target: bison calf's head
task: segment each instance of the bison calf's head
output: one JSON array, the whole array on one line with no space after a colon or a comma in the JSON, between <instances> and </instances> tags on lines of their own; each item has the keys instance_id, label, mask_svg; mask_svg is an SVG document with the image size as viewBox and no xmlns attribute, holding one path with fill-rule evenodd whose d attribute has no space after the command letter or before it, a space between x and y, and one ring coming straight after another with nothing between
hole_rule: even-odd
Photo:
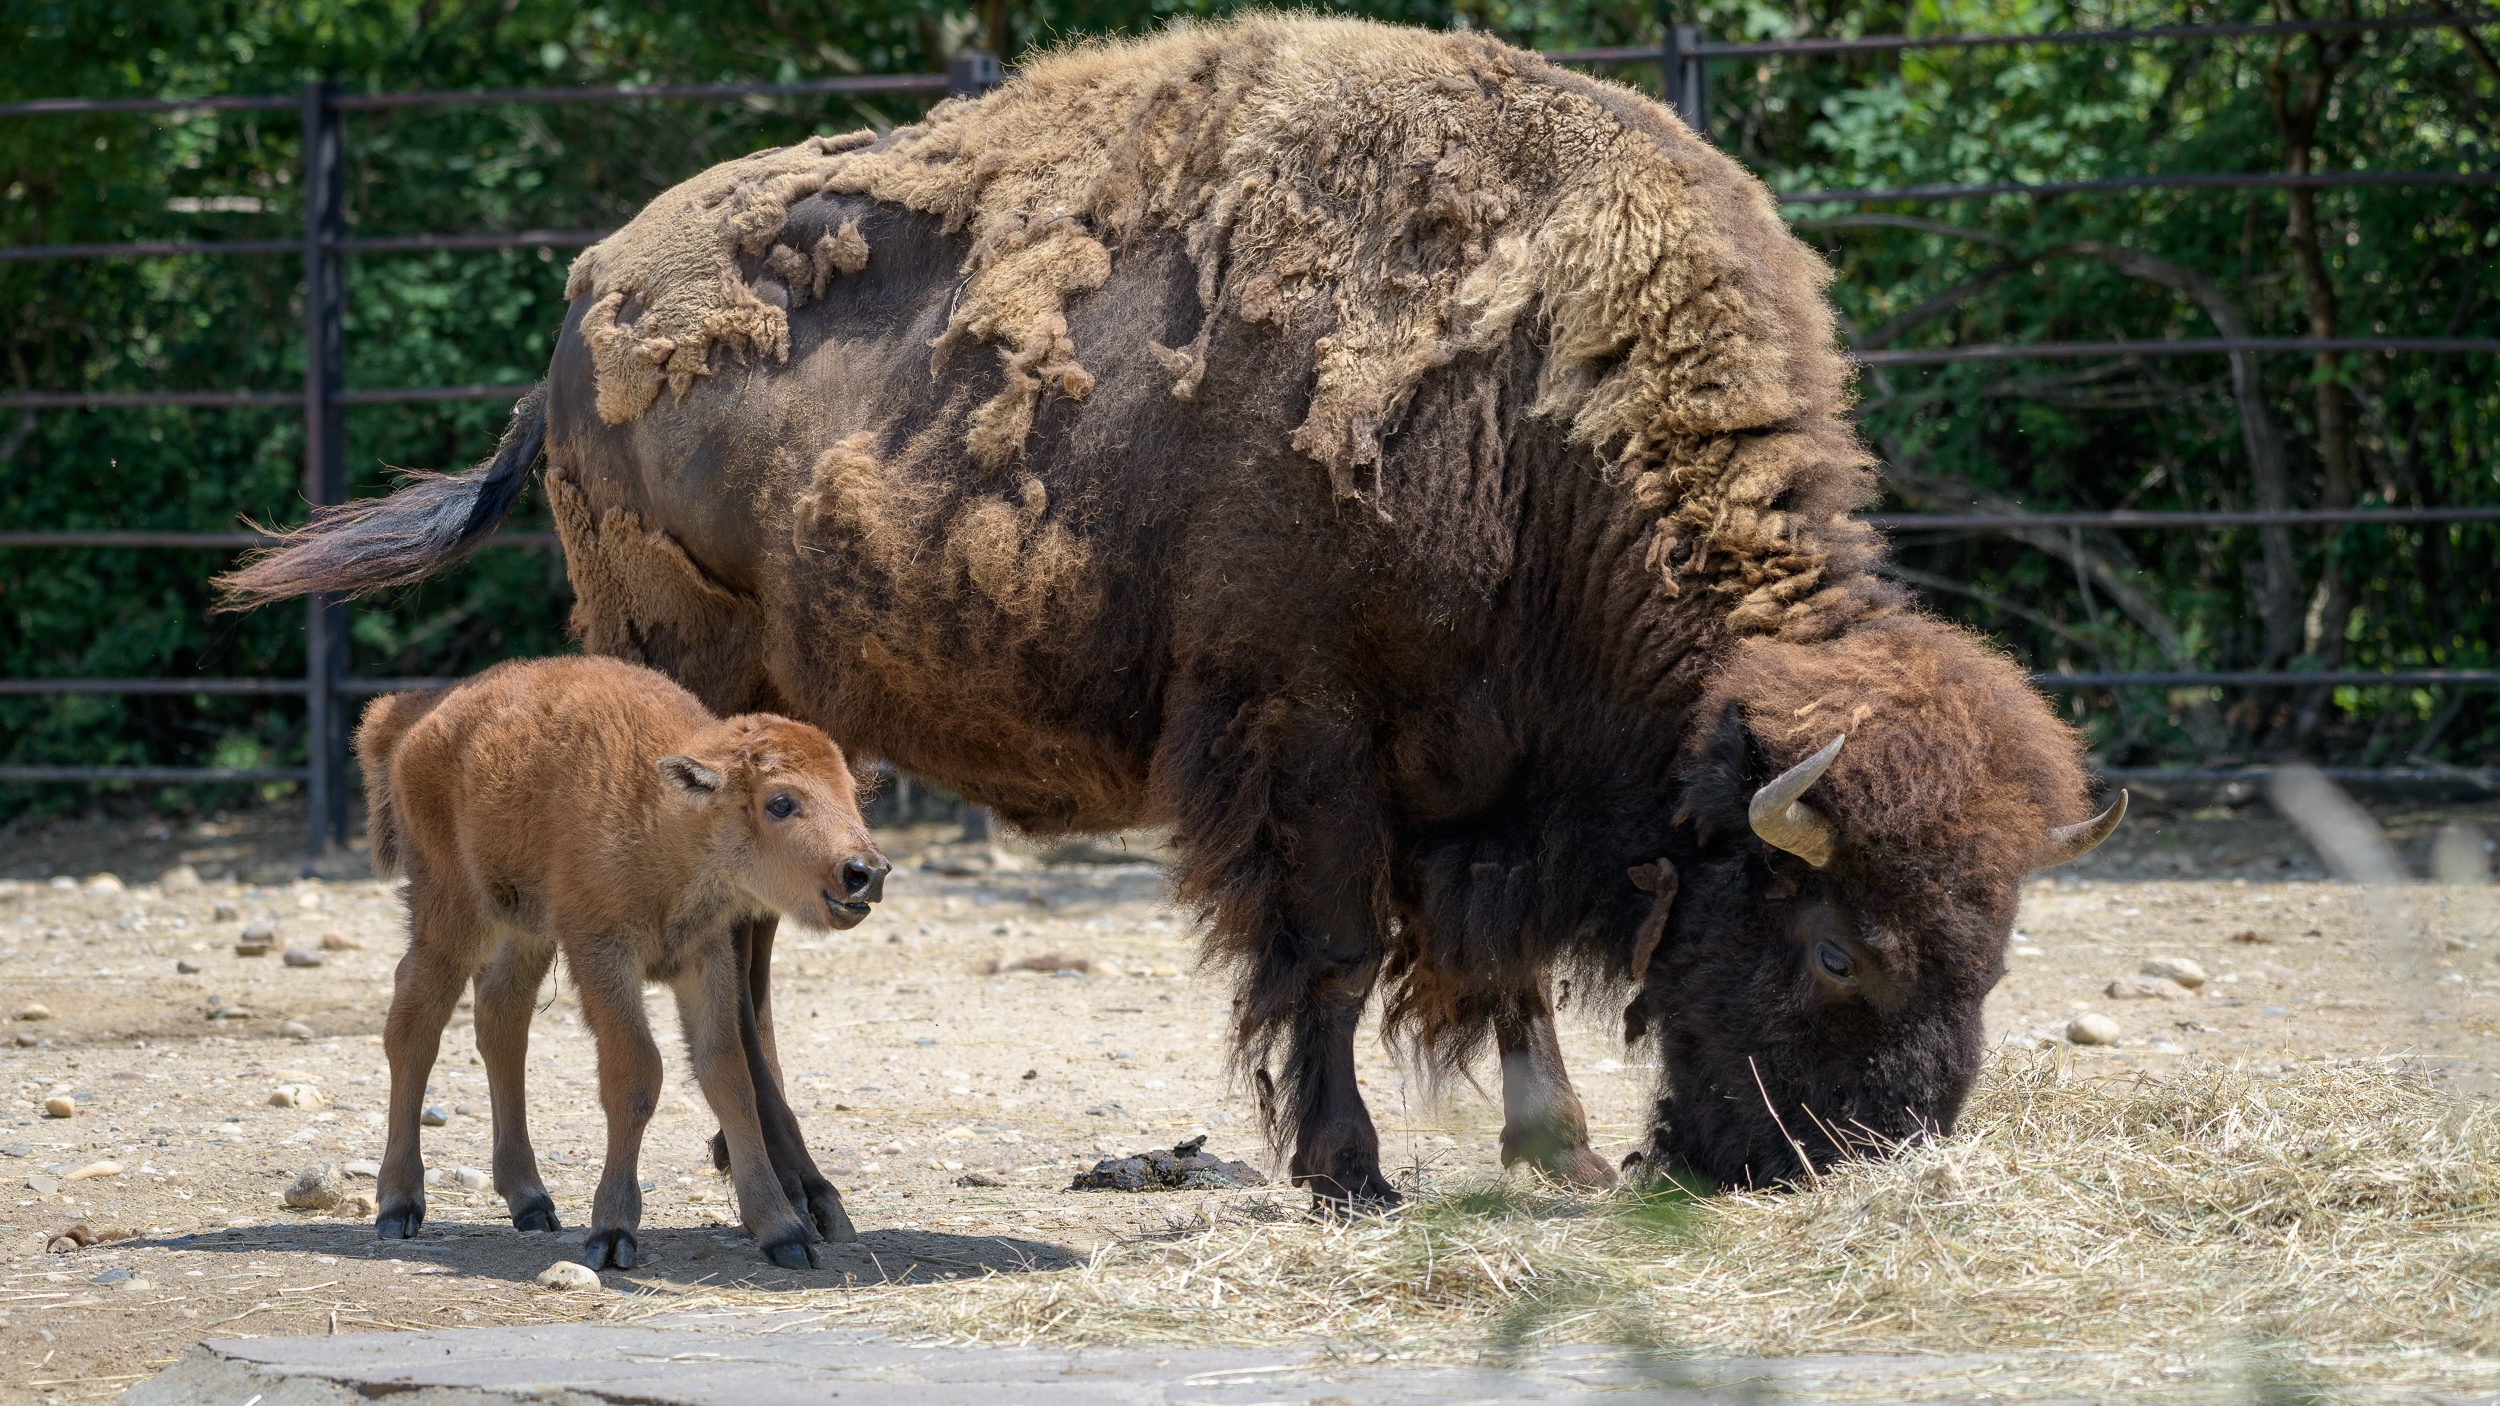
<instances>
[{"instance_id":1,"label":"bison calf's head","mask_svg":"<svg viewBox=\"0 0 2500 1406\"><path fill-rule=\"evenodd\" d=\"M2117 827L2125 796L2091 816L2073 738L2017 674L1974 644L1924 628L1896 631L1877 683L1826 658L1812 667L1759 650L1721 684L1708 728L1693 740L1671 854L1634 870L1631 882L1656 895L1636 962L1644 982L1626 1023L1658 1039L1664 1081L1649 1156L1727 1185L1787 1182L1853 1155L1883 1155L1911 1138L1950 1132L1981 1064L1983 1000L2000 978L2023 879L2033 870L2079 858Z\"/></svg>"},{"instance_id":2,"label":"bison calf's head","mask_svg":"<svg viewBox=\"0 0 2500 1406\"><path fill-rule=\"evenodd\" d=\"M656 766L665 784L711 821L711 844L724 878L771 908L805 927L848 929L866 919L891 867L874 844L858 807L858 786L839 747L814 727L765 714L728 719L693 737L682 752L660 758Z\"/></svg>"}]
</instances>

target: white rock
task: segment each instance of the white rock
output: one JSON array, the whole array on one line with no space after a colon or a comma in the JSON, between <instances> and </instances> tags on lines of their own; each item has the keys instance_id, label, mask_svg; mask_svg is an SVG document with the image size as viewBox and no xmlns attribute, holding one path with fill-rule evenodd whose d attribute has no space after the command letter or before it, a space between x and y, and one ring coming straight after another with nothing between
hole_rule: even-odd
<instances>
[{"instance_id":1,"label":"white rock","mask_svg":"<svg viewBox=\"0 0 2500 1406\"><path fill-rule=\"evenodd\" d=\"M370 1219L378 1215L378 1204L370 1193L358 1191L344 1197L337 1208L337 1215L351 1219Z\"/></svg>"},{"instance_id":2,"label":"white rock","mask_svg":"<svg viewBox=\"0 0 2500 1406\"><path fill-rule=\"evenodd\" d=\"M343 1175L370 1178L377 1178L381 1167L377 1160L357 1160L344 1163L340 1169Z\"/></svg>"},{"instance_id":3,"label":"white rock","mask_svg":"<svg viewBox=\"0 0 2500 1406\"><path fill-rule=\"evenodd\" d=\"M117 895L125 892L126 888L122 880L117 876L108 872L100 872L87 877L82 886L89 894L106 895Z\"/></svg>"},{"instance_id":4,"label":"white rock","mask_svg":"<svg viewBox=\"0 0 2500 1406\"><path fill-rule=\"evenodd\" d=\"M282 1195L286 1206L300 1209L333 1210L339 1206L344 1195L336 1169L328 1162L308 1165L298 1173Z\"/></svg>"},{"instance_id":5,"label":"white rock","mask_svg":"<svg viewBox=\"0 0 2500 1406\"><path fill-rule=\"evenodd\" d=\"M201 878L194 867L188 864L179 864L164 871L158 881L159 887L166 893L197 892L202 886Z\"/></svg>"},{"instance_id":6,"label":"white rock","mask_svg":"<svg viewBox=\"0 0 2500 1406\"><path fill-rule=\"evenodd\" d=\"M297 895L297 902L299 909L308 911L320 909L323 905L324 899L322 890L308 887Z\"/></svg>"},{"instance_id":7,"label":"white rock","mask_svg":"<svg viewBox=\"0 0 2500 1406\"><path fill-rule=\"evenodd\" d=\"M39 1021L51 1019L53 1013L48 1007L40 1003L31 1002L17 1009L16 1019L23 1021Z\"/></svg>"},{"instance_id":8,"label":"white rock","mask_svg":"<svg viewBox=\"0 0 2500 1406\"><path fill-rule=\"evenodd\" d=\"M287 1020L280 1023L277 1031L282 1037L303 1041L309 1041L315 1037L315 1033L310 1025L300 1020Z\"/></svg>"},{"instance_id":9,"label":"white rock","mask_svg":"<svg viewBox=\"0 0 2500 1406\"><path fill-rule=\"evenodd\" d=\"M59 1095L46 1098L43 1105L46 1116L56 1118L67 1118L75 1116L77 1111L74 1099L65 1095Z\"/></svg>"},{"instance_id":10,"label":"white rock","mask_svg":"<svg viewBox=\"0 0 2500 1406\"><path fill-rule=\"evenodd\" d=\"M2192 993L2183 985L2166 977L2136 976L2121 978L2110 983L2104 993L2112 999L2126 1000L2135 999L2181 1000L2190 998Z\"/></svg>"},{"instance_id":11,"label":"white rock","mask_svg":"<svg viewBox=\"0 0 2500 1406\"><path fill-rule=\"evenodd\" d=\"M282 961L285 966L303 968L318 967L324 964L325 958L320 950L301 946L290 946L282 953Z\"/></svg>"},{"instance_id":12,"label":"white rock","mask_svg":"<svg viewBox=\"0 0 2500 1406\"><path fill-rule=\"evenodd\" d=\"M541 1287L558 1292L596 1291L602 1287L598 1274L583 1264L573 1261L556 1261L537 1277L536 1281Z\"/></svg>"},{"instance_id":13,"label":"white rock","mask_svg":"<svg viewBox=\"0 0 2500 1406\"><path fill-rule=\"evenodd\" d=\"M284 1084L274 1090L269 1097L269 1104L274 1107L307 1110L317 1110L327 1106L327 1100L318 1087L310 1084Z\"/></svg>"},{"instance_id":14,"label":"white rock","mask_svg":"<svg viewBox=\"0 0 2500 1406\"><path fill-rule=\"evenodd\" d=\"M432 1186L442 1185L445 1175L444 1169L439 1168L427 1168L423 1174L423 1181L425 1185Z\"/></svg>"},{"instance_id":15,"label":"white rock","mask_svg":"<svg viewBox=\"0 0 2500 1406\"><path fill-rule=\"evenodd\" d=\"M63 1181L78 1181L92 1178L118 1176L124 1171L123 1164L109 1159L93 1162L68 1173L63 1177Z\"/></svg>"},{"instance_id":16,"label":"white rock","mask_svg":"<svg viewBox=\"0 0 2500 1406\"><path fill-rule=\"evenodd\" d=\"M2096 1013L2087 1013L2071 1019L2066 1029L2066 1037L2072 1043L2082 1045L2108 1045L2116 1043L2120 1036L2120 1028L2114 1020Z\"/></svg>"},{"instance_id":17,"label":"white rock","mask_svg":"<svg viewBox=\"0 0 2500 1406\"><path fill-rule=\"evenodd\" d=\"M454 1173L455 1179L462 1190L474 1193L484 1191L490 1184L491 1178L487 1172L469 1167L460 1167Z\"/></svg>"},{"instance_id":18,"label":"white rock","mask_svg":"<svg viewBox=\"0 0 2500 1406\"><path fill-rule=\"evenodd\" d=\"M2139 974L2146 977L2167 979L2189 989L2201 987L2208 979L2201 965L2191 959L2171 956L2149 958L2139 966Z\"/></svg>"}]
</instances>

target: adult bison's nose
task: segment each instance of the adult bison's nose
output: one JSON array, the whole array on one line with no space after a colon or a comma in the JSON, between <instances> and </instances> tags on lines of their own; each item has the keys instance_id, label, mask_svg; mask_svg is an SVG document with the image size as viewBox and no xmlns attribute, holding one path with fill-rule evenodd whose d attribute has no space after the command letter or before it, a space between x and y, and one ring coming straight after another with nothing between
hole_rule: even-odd
<instances>
[{"instance_id":1,"label":"adult bison's nose","mask_svg":"<svg viewBox=\"0 0 2500 1406\"><path fill-rule=\"evenodd\" d=\"M840 879L845 899L851 902L874 902L881 900L883 879L890 871L890 865L880 856L872 854L850 856L841 867Z\"/></svg>"}]
</instances>

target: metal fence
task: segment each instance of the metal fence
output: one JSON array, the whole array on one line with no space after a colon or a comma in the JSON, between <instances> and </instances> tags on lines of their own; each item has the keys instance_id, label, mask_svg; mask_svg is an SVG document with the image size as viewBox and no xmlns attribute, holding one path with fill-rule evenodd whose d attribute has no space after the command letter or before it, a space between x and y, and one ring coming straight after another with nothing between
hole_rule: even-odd
<instances>
[{"instance_id":1,"label":"metal fence","mask_svg":"<svg viewBox=\"0 0 2500 1406\"><path fill-rule=\"evenodd\" d=\"M0 393L0 408L26 411L153 406L224 408L301 405L305 432L304 495L315 506L344 498L344 411L351 406L517 398L525 385L346 388L342 261L351 255L435 250L585 247L607 234L597 229L345 237L342 144L347 113L417 106L714 99L835 94L981 94L1004 78L994 55L960 53L947 74L879 75L781 83L692 84L351 94L314 82L299 95L209 95L193 98L58 98L0 104L0 118L214 110L296 111L304 125L304 231L298 240L143 241L0 248L0 261L217 256L298 256L304 265L306 376L302 390ZM309 792L314 851L346 837L348 772L345 698L452 684L450 678L358 679L347 675L345 602L328 596L307 602L307 666L303 678L0 679L0 694L301 695L307 706L307 765L297 768L0 766L0 782L304 782ZM1694 131L1708 135L1708 65L1718 59L1860 54L1924 49L2181 41L2500 24L2500 17L2473 12L2360 19L2170 26L2032 33L1713 42L1696 26L1663 24L1661 44L1548 52L1557 63L1658 65L1664 98ZM2032 529L2147 531L2500 521L2500 506L2443 508L2193 512L1929 513L1874 515L1869 521L1892 532L1996 532ZM2457 171L2151 173L2093 180L1774 192L1783 205L1873 204L2010 196L2041 198L2132 189L2214 189L2498 184L2500 173ZM2395 337L2279 337L2003 344L1857 352L1864 365L1929 365L1978 360L2317 353L2500 354L2500 339ZM2480 686L2500 684L2500 668L2322 672L2247 671L2035 674L2045 688L2311 687L2389 685ZM268 540L251 532L0 531L0 549L89 547L235 550ZM498 532L487 546L545 549L552 533Z\"/></svg>"}]
</instances>

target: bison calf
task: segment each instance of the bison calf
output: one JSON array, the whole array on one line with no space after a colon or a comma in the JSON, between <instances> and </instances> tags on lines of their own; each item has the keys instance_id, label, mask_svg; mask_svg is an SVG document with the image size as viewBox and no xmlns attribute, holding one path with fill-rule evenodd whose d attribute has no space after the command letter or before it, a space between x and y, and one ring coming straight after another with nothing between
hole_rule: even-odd
<instances>
[{"instance_id":1,"label":"bison calf","mask_svg":"<svg viewBox=\"0 0 2500 1406\"><path fill-rule=\"evenodd\" d=\"M837 1193L809 1160L758 1028L748 965L767 948L778 915L811 927L849 928L864 920L888 870L857 809L855 784L841 751L818 729L769 714L719 719L661 674L609 659L571 658L503 664L445 693L385 696L369 709L355 741L367 784L375 868L407 873L410 945L399 965L385 1038L392 1083L377 1232L384 1238L412 1236L425 1215L418 1118L442 1031L467 981L476 979L475 1034L491 1086L495 1182L520 1230L558 1229L526 1132L522 1081L535 993L560 949L595 1039L609 1142L583 1258L593 1268L634 1265L641 1200L637 1166L641 1137L662 1092L662 1069L641 998L646 981L673 988L698 1081L723 1130L743 1221L773 1263L796 1269L814 1264L813 1238L854 1239Z\"/></svg>"}]
</instances>

